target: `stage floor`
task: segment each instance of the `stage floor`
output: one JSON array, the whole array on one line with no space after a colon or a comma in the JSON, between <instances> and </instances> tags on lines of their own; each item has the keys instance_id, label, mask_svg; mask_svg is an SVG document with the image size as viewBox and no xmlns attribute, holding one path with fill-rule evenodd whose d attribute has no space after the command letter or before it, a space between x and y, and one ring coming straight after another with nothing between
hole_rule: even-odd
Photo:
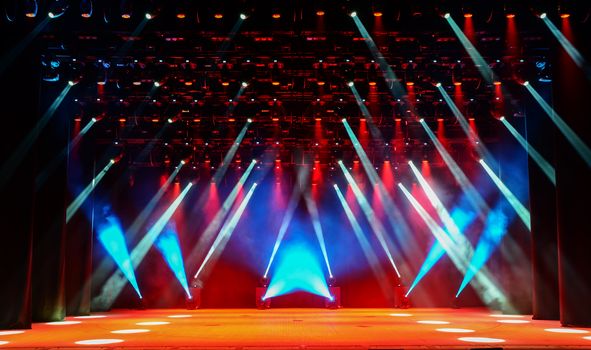
<instances>
[{"instance_id":1,"label":"stage floor","mask_svg":"<svg viewBox=\"0 0 591 350\"><path fill-rule=\"evenodd\" d=\"M166 310L118 310L89 317L68 317L65 323L34 324L32 329L16 334L10 334L16 331L0 331L0 348L57 349L76 347L85 347L90 349L111 348L161 349L168 348L193 349L417 349L435 348L440 349L500 348L533 349L580 348L591 349L591 329L571 328L561 328L558 321L533 321L529 315L513 316L492 315L484 309L343 309L337 310L315 309L272 309L268 310L236 309ZM111 340L111 344L97 344L93 340ZM576 331L576 333L556 333L556 331Z\"/></svg>"}]
</instances>

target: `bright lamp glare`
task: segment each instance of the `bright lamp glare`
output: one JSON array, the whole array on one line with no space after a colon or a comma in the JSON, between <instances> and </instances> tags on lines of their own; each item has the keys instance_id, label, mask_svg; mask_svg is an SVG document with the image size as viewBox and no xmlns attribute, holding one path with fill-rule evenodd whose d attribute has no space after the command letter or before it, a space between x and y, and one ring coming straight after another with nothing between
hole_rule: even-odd
<instances>
[{"instance_id":1,"label":"bright lamp glare","mask_svg":"<svg viewBox=\"0 0 591 350\"><path fill-rule=\"evenodd\" d=\"M450 18L450 13L445 13L444 16L444 18L447 18L445 19Z\"/></svg>"},{"instance_id":2,"label":"bright lamp glare","mask_svg":"<svg viewBox=\"0 0 591 350\"><path fill-rule=\"evenodd\" d=\"M541 15L540 13L540 18L543 19L547 17L547 14L546 13L542 13Z\"/></svg>"},{"instance_id":3,"label":"bright lamp glare","mask_svg":"<svg viewBox=\"0 0 591 350\"><path fill-rule=\"evenodd\" d=\"M240 15L240 19L245 20L247 17L247 15L242 13Z\"/></svg>"},{"instance_id":4,"label":"bright lamp glare","mask_svg":"<svg viewBox=\"0 0 591 350\"><path fill-rule=\"evenodd\" d=\"M349 81L347 85L350 87L353 87L354 86L354 82L350 81L350 83Z\"/></svg>"},{"instance_id":5,"label":"bright lamp glare","mask_svg":"<svg viewBox=\"0 0 591 350\"><path fill-rule=\"evenodd\" d=\"M351 18L352 17L356 17L357 16L357 12L355 11L354 11L350 13Z\"/></svg>"},{"instance_id":6,"label":"bright lamp glare","mask_svg":"<svg viewBox=\"0 0 591 350\"><path fill-rule=\"evenodd\" d=\"M153 17L153 15L149 13L146 13L145 16L146 19L151 20Z\"/></svg>"}]
</instances>

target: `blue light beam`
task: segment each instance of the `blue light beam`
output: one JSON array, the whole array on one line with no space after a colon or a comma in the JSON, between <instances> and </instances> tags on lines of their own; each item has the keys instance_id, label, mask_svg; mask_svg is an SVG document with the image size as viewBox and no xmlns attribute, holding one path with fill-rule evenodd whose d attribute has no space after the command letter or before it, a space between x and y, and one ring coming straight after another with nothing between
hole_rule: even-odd
<instances>
[{"instance_id":1,"label":"blue light beam","mask_svg":"<svg viewBox=\"0 0 591 350\"><path fill-rule=\"evenodd\" d=\"M124 235L118 220L111 216L106 217L107 223L98 227L98 239L108 253L113 259L121 272L133 287L140 298L142 298L137 282L125 239Z\"/></svg>"},{"instance_id":2,"label":"blue light beam","mask_svg":"<svg viewBox=\"0 0 591 350\"><path fill-rule=\"evenodd\" d=\"M266 293L263 297L263 300L270 298L295 292L302 291L321 296L326 298L332 300L323 272L319 262L306 246L297 244L288 246L283 249L272 277Z\"/></svg>"},{"instance_id":3,"label":"blue light beam","mask_svg":"<svg viewBox=\"0 0 591 350\"><path fill-rule=\"evenodd\" d=\"M187 297L191 300L192 296L189 290L183 258L178 237L173 225L170 225L158 238L155 244L158 249L161 253L167 264L181 285L185 292Z\"/></svg>"}]
</instances>

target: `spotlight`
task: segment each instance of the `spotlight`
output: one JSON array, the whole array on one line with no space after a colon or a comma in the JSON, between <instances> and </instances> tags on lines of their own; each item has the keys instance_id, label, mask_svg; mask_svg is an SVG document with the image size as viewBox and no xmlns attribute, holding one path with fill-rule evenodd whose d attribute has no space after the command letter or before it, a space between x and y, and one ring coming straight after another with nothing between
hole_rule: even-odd
<instances>
[{"instance_id":1,"label":"spotlight","mask_svg":"<svg viewBox=\"0 0 591 350\"><path fill-rule=\"evenodd\" d=\"M471 13L465 13L464 16L466 18L472 18L473 16L473 14Z\"/></svg>"},{"instance_id":2,"label":"spotlight","mask_svg":"<svg viewBox=\"0 0 591 350\"><path fill-rule=\"evenodd\" d=\"M145 16L146 19L149 20L153 19L153 15L150 13L146 13Z\"/></svg>"},{"instance_id":3,"label":"spotlight","mask_svg":"<svg viewBox=\"0 0 591 350\"><path fill-rule=\"evenodd\" d=\"M170 124L174 122L175 121L171 118L168 118L167 120L169 124L170 122Z\"/></svg>"},{"instance_id":4,"label":"spotlight","mask_svg":"<svg viewBox=\"0 0 591 350\"><path fill-rule=\"evenodd\" d=\"M325 11L321 10L317 10L316 13L317 16L323 16L325 15Z\"/></svg>"},{"instance_id":5,"label":"spotlight","mask_svg":"<svg viewBox=\"0 0 591 350\"><path fill-rule=\"evenodd\" d=\"M115 159L110 159L110 163L113 164L115 164L116 160L115 162Z\"/></svg>"},{"instance_id":6,"label":"spotlight","mask_svg":"<svg viewBox=\"0 0 591 350\"><path fill-rule=\"evenodd\" d=\"M160 87L161 85L158 81L154 81L154 86L156 87Z\"/></svg>"},{"instance_id":7,"label":"spotlight","mask_svg":"<svg viewBox=\"0 0 591 350\"><path fill-rule=\"evenodd\" d=\"M347 84L349 87L353 87L354 86L354 82L353 81L349 81L351 82L347 82L349 83Z\"/></svg>"},{"instance_id":8,"label":"spotlight","mask_svg":"<svg viewBox=\"0 0 591 350\"><path fill-rule=\"evenodd\" d=\"M507 13L506 16L506 18L511 19L515 18L516 15L513 13Z\"/></svg>"},{"instance_id":9,"label":"spotlight","mask_svg":"<svg viewBox=\"0 0 591 350\"><path fill-rule=\"evenodd\" d=\"M221 13L215 13L214 16L215 19L221 19L223 18L223 14Z\"/></svg>"},{"instance_id":10,"label":"spotlight","mask_svg":"<svg viewBox=\"0 0 591 350\"><path fill-rule=\"evenodd\" d=\"M373 13L374 17L380 17L384 14L380 11L374 11Z\"/></svg>"},{"instance_id":11,"label":"spotlight","mask_svg":"<svg viewBox=\"0 0 591 350\"><path fill-rule=\"evenodd\" d=\"M342 118L341 121L341 122L345 123L346 122L346 118Z\"/></svg>"},{"instance_id":12,"label":"spotlight","mask_svg":"<svg viewBox=\"0 0 591 350\"><path fill-rule=\"evenodd\" d=\"M419 121L419 122L423 123L424 122L424 118L420 118Z\"/></svg>"},{"instance_id":13,"label":"spotlight","mask_svg":"<svg viewBox=\"0 0 591 350\"><path fill-rule=\"evenodd\" d=\"M71 80L69 81L68 82L69 87L70 86L74 86L75 84L75 82Z\"/></svg>"},{"instance_id":14,"label":"spotlight","mask_svg":"<svg viewBox=\"0 0 591 350\"><path fill-rule=\"evenodd\" d=\"M529 81L524 81L523 84L523 86L528 86L529 85Z\"/></svg>"},{"instance_id":15,"label":"spotlight","mask_svg":"<svg viewBox=\"0 0 591 350\"><path fill-rule=\"evenodd\" d=\"M441 87L442 84L440 82L436 83L435 87L436 86L437 87Z\"/></svg>"},{"instance_id":16,"label":"spotlight","mask_svg":"<svg viewBox=\"0 0 591 350\"><path fill-rule=\"evenodd\" d=\"M561 13L560 16L561 18L565 19L570 17L570 14L568 13Z\"/></svg>"},{"instance_id":17,"label":"spotlight","mask_svg":"<svg viewBox=\"0 0 591 350\"><path fill-rule=\"evenodd\" d=\"M354 18L355 17L357 16L357 12L355 11L354 11L350 13L350 16Z\"/></svg>"},{"instance_id":18,"label":"spotlight","mask_svg":"<svg viewBox=\"0 0 591 350\"><path fill-rule=\"evenodd\" d=\"M542 19L545 19L547 16L548 15L544 12L545 13L540 14L540 16L538 16Z\"/></svg>"},{"instance_id":19,"label":"spotlight","mask_svg":"<svg viewBox=\"0 0 591 350\"><path fill-rule=\"evenodd\" d=\"M272 14L272 18L275 19L279 19L281 18L281 14L278 12L276 12Z\"/></svg>"},{"instance_id":20,"label":"spotlight","mask_svg":"<svg viewBox=\"0 0 591 350\"><path fill-rule=\"evenodd\" d=\"M241 86L245 88L246 86L247 88L248 84L247 82L243 82L242 81Z\"/></svg>"},{"instance_id":21,"label":"spotlight","mask_svg":"<svg viewBox=\"0 0 591 350\"><path fill-rule=\"evenodd\" d=\"M243 20L247 19L247 15L243 13L240 14L240 19Z\"/></svg>"},{"instance_id":22,"label":"spotlight","mask_svg":"<svg viewBox=\"0 0 591 350\"><path fill-rule=\"evenodd\" d=\"M97 119L94 117L92 117L91 120L93 123L97 122Z\"/></svg>"},{"instance_id":23,"label":"spotlight","mask_svg":"<svg viewBox=\"0 0 591 350\"><path fill-rule=\"evenodd\" d=\"M445 13L444 16L444 18L447 18L445 19L450 18L450 13Z\"/></svg>"},{"instance_id":24,"label":"spotlight","mask_svg":"<svg viewBox=\"0 0 591 350\"><path fill-rule=\"evenodd\" d=\"M186 161L185 160L181 160L180 162L182 165L186 164Z\"/></svg>"},{"instance_id":25,"label":"spotlight","mask_svg":"<svg viewBox=\"0 0 591 350\"><path fill-rule=\"evenodd\" d=\"M337 160L339 161L336 163L341 164L343 163L342 160Z\"/></svg>"},{"instance_id":26,"label":"spotlight","mask_svg":"<svg viewBox=\"0 0 591 350\"><path fill-rule=\"evenodd\" d=\"M503 117L502 115L499 119L500 121L504 121L505 119L504 115Z\"/></svg>"},{"instance_id":27,"label":"spotlight","mask_svg":"<svg viewBox=\"0 0 591 350\"><path fill-rule=\"evenodd\" d=\"M186 18L186 14L183 12L178 12L176 15L177 18L180 19L184 19Z\"/></svg>"},{"instance_id":28,"label":"spotlight","mask_svg":"<svg viewBox=\"0 0 591 350\"><path fill-rule=\"evenodd\" d=\"M248 118L247 121L248 123L252 123L252 119L250 118Z\"/></svg>"}]
</instances>

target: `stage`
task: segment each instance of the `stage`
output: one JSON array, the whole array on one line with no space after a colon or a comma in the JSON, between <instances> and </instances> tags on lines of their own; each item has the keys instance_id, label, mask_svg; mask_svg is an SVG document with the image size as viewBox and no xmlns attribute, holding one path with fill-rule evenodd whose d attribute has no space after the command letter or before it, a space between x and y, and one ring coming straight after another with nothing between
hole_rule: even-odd
<instances>
[{"instance_id":1,"label":"stage","mask_svg":"<svg viewBox=\"0 0 591 350\"><path fill-rule=\"evenodd\" d=\"M485 309L343 309L337 310L315 309L273 309L265 310L243 309L204 309L191 311L179 309L162 309L158 310L118 310L89 317L68 317L65 324L34 324L32 329L16 334L11 331L0 331L1 348L56 349L79 347L93 348L190 349L411 349L461 349L484 348L522 349L591 348L591 329L571 328L560 328L558 321L535 321L528 315L511 316L493 315ZM111 344L94 344L93 340L111 340ZM550 330L563 331L576 331L576 333L557 333ZM479 342L477 338L489 338Z\"/></svg>"}]
</instances>

